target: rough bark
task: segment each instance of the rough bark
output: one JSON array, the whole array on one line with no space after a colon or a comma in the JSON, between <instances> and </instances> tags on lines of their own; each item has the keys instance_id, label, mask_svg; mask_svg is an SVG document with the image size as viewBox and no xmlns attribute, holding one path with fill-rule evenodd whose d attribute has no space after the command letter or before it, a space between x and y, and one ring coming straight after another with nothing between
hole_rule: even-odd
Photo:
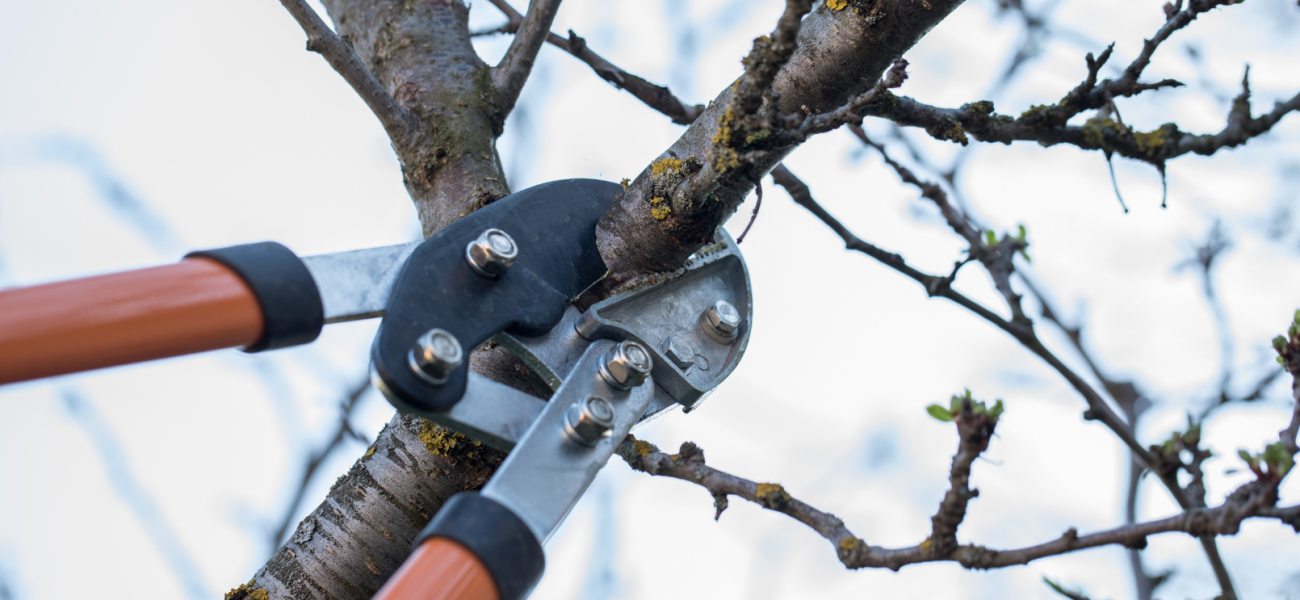
<instances>
[{"instance_id":1,"label":"rough bark","mask_svg":"<svg viewBox=\"0 0 1300 600\"><path fill-rule=\"evenodd\" d=\"M823 4L803 20L794 55L777 74L773 88L779 95L779 112L829 112L873 87L890 65L960 4L962 0L853 0L843 10L833 10ZM768 147L754 166L756 177L744 178L702 197L674 199L671 213L657 220L652 213L651 199L668 196L680 181L672 181L674 174L656 176L649 167L632 182L625 194L598 225L597 236L602 255L611 270L606 289L626 284L646 275L676 268L692 253L710 240L714 232L736 209L754 187L756 180L776 166L795 146ZM719 94L705 111L672 146L658 158L684 161L679 176L702 169L733 95L730 86Z\"/></svg>"},{"instance_id":2,"label":"rough bark","mask_svg":"<svg viewBox=\"0 0 1300 600\"><path fill-rule=\"evenodd\" d=\"M424 126L417 137L391 140L401 164L404 183L415 204L426 237L455 220L510 193L494 146L508 112L499 106L503 99L493 84L492 69L478 57L472 46L468 28L468 6L457 0L412 1L323 0L338 33L351 43L358 56L398 103L417 114Z\"/></svg>"},{"instance_id":3,"label":"rough bark","mask_svg":"<svg viewBox=\"0 0 1300 600\"><path fill-rule=\"evenodd\" d=\"M269 598L370 598L408 556L415 537L446 500L460 491L482 487L504 455L444 431L417 417L395 416L364 456L334 484L324 502L297 526L291 537L242 590L233 592L228 599L258 598L257 590L264 590Z\"/></svg>"}]
</instances>

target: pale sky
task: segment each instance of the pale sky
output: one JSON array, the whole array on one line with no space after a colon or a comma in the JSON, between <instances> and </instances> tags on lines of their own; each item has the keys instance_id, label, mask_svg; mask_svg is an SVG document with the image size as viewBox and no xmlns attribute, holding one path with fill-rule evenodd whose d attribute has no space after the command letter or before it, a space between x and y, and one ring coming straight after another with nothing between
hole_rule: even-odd
<instances>
[{"instance_id":1,"label":"pale sky","mask_svg":"<svg viewBox=\"0 0 1300 600\"><path fill-rule=\"evenodd\" d=\"M274 239L305 255L410 241L420 231L393 155L374 116L320 57L303 50L305 36L279 4L260 0L34 3L0 0L0 286L22 285L175 261L187 250ZM1051 540L1072 526L1089 533L1121 523L1124 448L1103 426L1080 420L1086 404L1059 376L1001 332L864 256L847 253L834 235L767 181L762 212L744 245L755 294L754 336L740 368L698 412L668 415L636 434L669 450L690 439L704 448L710 465L753 480L779 482L794 496L841 517L858 536L880 546L912 545L927 536L957 440L953 427L926 417L924 408L966 388L1008 406L997 436L972 475L980 493L958 538L997 548ZM311 346L252 356L229 350L0 388L0 578L17 599L215 597L248 578L270 553L266 532L286 509L308 451L321 443L345 389L364 376L374 321L331 327ZM1234 243L1213 274L1231 324L1240 387L1272 367L1270 343L1300 306L1300 115L1241 150L1177 159L1169 165L1169 208L1160 209L1160 179L1150 166L1116 160L1117 181L1132 212L1122 214L1102 156L1064 147L975 145L959 187L983 222L1005 232L1028 226L1033 276L1044 285L1112 375L1136 380L1156 402L1139 433L1145 444L1161 441L1214 393L1223 357L1196 273L1177 269L1218 218ZM1102 599L1133 596L1123 549L1092 550L992 572L968 572L953 564L908 566L900 571L846 571L824 539L788 518L736 500L716 524L710 495L690 484L633 473L616 457L548 545L548 571L533 598L1051 598L1044 575ZM547 47L499 145L513 189L567 177L631 178L683 131L568 56ZM1176 77L1190 86L1118 102L1126 123L1147 131L1170 119L1189 131L1218 131L1248 62L1257 113L1300 91L1300 10L1292 0L1258 0L1208 13L1161 48L1146 78ZM553 29L577 32L610 61L701 103L735 79L752 38L770 31L784 3L773 0L710 3L567 0ZM946 273L965 246L876 156L843 130L819 136L786 160L822 204L866 240L902 254L919 269ZM1083 55L1116 40L1113 77L1163 21L1159 0L1068 0L1052 14L1065 31L994 100L1006 115L1060 98L1086 74ZM898 92L947 107L985 98L1021 32L1017 20L997 17L992 0L970 0L908 54L910 79ZM1220 543L1243 598L1300 597L1300 535L1274 522L1258 521ZM1205 425L1211 503L1246 481L1236 449L1261 450L1285 425L1291 408L1283 381L1259 404L1224 409ZM1210 597L1218 590L1195 539L1171 533L1150 539L1148 569L1176 571L1161 598ZM310 511L365 447L352 441L322 467L298 516ZM372 438L393 411L372 391L352 423ZM983 272L968 266L956 287L1005 314ZM1161 518L1177 509L1150 478L1142 487L1140 517ZM1045 341L1079 372L1083 364L1058 330L1039 324ZM924 152L946 165L958 148L910 132ZM475 29L502 21L485 1L471 11ZM490 62L503 51L506 38L489 38L479 46ZM1282 488L1283 504L1300 502L1294 475ZM749 218L752 197L727 227L737 233ZM888 126L868 121L868 130L885 140Z\"/></svg>"}]
</instances>

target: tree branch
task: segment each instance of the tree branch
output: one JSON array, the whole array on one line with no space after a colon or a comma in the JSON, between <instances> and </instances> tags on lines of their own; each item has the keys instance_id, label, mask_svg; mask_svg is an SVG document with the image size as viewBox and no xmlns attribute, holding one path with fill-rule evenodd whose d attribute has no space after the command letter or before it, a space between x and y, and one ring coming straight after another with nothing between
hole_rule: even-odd
<instances>
[{"instance_id":1,"label":"tree branch","mask_svg":"<svg viewBox=\"0 0 1300 600\"><path fill-rule=\"evenodd\" d=\"M1019 549L997 550L973 544L940 545L935 543L933 535L917 545L903 548L887 548L871 545L854 535L839 518L794 498L780 484L758 483L706 466L702 449L690 442L683 443L677 455L667 455L652 444L630 436L618 447L618 453L632 469L657 476L663 476L694 483L706 489L715 499L736 496L773 511L787 515L812 529L833 544L840 560L848 569L885 568L896 570L910 564L933 562L956 562L969 569L988 569L1027 564L1034 560L1107 545L1123 545L1127 547L1144 547L1149 536L1164 533L1180 532L1195 536L1233 535L1238 531L1241 522L1248 518L1272 518L1292 526L1300 533L1300 506L1280 507L1268 505L1252 487L1257 481L1246 485L1221 506L1212 509L1198 508L1164 519L1120 527L1082 536L1073 528L1055 540ZM954 459L954 486L958 485L958 462L964 462L962 449ZM941 513L950 505L947 495ZM716 504L725 508L725 500L717 500Z\"/></svg>"},{"instance_id":2,"label":"tree branch","mask_svg":"<svg viewBox=\"0 0 1300 600\"><path fill-rule=\"evenodd\" d=\"M788 190L794 200L822 221L844 240L847 249L864 253L922 284L930 297L944 297L967 309L1008 333L1054 368L1083 396L1089 407L1084 418L1101 421L1109 428L1147 465L1154 464L1156 458L1138 442L1129 426L1107 405L1102 397L1081 377L1072 370L1042 344L1030 328L1010 322L983 306L952 289L948 278L927 274L911 267L901 255L883 250L859 238L830 214L813 199L806 184L782 165L772 171L773 179ZM1187 499L1175 481L1170 491L1183 502Z\"/></svg>"},{"instance_id":3,"label":"tree branch","mask_svg":"<svg viewBox=\"0 0 1300 600\"><path fill-rule=\"evenodd\" d=\"M970 310L1008 333L1064 377L1084 398L1089 408L1084 414L1085 419L1099 421L1113 431L1129 448L1136 460L1157 475L1178 504L1185 510L1203 507L1203 502L1198 503L1177 481L1177 469L1157 468L1162 464L1169 464L1169 459L1142 446L1135 436L1132 427L1115 413L1095 389L1050 351L1037 337L1028 318L1022 312L1018 313L1019 296L1010 291L1007 299L1018 319L1008 321L952 289L952 277L939 277L923 273L907 265L901 256L880 249L860 239L814 201L807 186L782 165L772 171L773 179L788 190L795 201L818 217L843 239L847 249L863 252L921 283L930 297L943 296ZM1231 581L1213 538L1200 539L1225 596L1235 598ZM1009 268L1011 262L1007 259L1004 266ZM1005 237L1002 244L1011 238Z\"/></svg>"},{"instance_id":4,"label":"tree branch","mask_svg":"<svg viewBox=\"0 0 1300 600\"><path fill-rule=\"evenodd\" d=\"M739 138L731 127L738 115L749 115L761 107L771 115L799 113L817 114L832 111L873 88L889 66L935 25L961 4L963 0L877 0L872 3L860 2L821 4L794 27L800 6L797 0L776 29L775 37L759 38L755 44L756 54L746 62L746 76L720 93L677 142L632 181L625 192L597 226L597 242L611 274L588 294L599 298L651 274L676 269L693 252L711 240L719 225L737 209L759 179L794 148L779 144L746 147L763 140ZM715 140L730 139L737 154L747 154L744 168L722 175L717 186L697 185L691 193L677 191L704 169L718 170L711 164L727 158L714 152ZM788 60L780 61L786 50L784 39L793 34L796 42Z\"/></svg>"},{"instance_id":5,"label":"tree branch","mask_svg":"<svg viewBox=\"0 0 1300 600\"><path fill-rule=\"evenodd\" d=\"M330 29L304 0L281 0L282 4L300 25L308 36L307 50L319 53L343 78L363 100L380 121L391 139L398 140L408 140L417 135L420 125L418 117L397 102L363 64L347 41L343 40Z\"/></svg>"},{"instance_id":6,"label":"tree branch","mask_svg":"<svg viewBox=\"0 0 1300 600\"><path fill-rule=\"evenodd\" d=\"M958 109L940 108L924 104L910 98L889 94L866 111L869 115L884 118L905 126L921 127L938 139L962 140L967 133L981 141L1009 144L1014 141L1033 141L1045 146L1068 144L1087 150L1099 150L1158 165L1188 153L1211 155L1223 148L1233 148L1267 132L1288 113L1300 110L1300 94L1276 104L1271 112L1255 117L1250 116L1249 90L1245 89L1235 102L1224 129L1214 134L1195 134L1182 131L1176 124L1168 123L1150 132L1136 131L1108 118L1090 121L1082 126L1065 125L1051 126L1037 120L1032 109L1017 118L996 114L992 102L983 101L965 105Z\"/></svg>"},{"instance_id":7,"label":"tree branch","mask_svg":"<svg viewBox=\"0 0 1300 600\"><path fill-rule=\"evenodd\" d=\"M1180 0L1177 5L1166 5L1167 21L1151 40L1146 40L1142 51L1117 80L1097 81L1099 71L1111 56L1113 43L1096 60L1091 53L1086 56L1088 74L1084 81L1056 104L1034 106L1016 118L995 113L993 103L986 101L970 103L956 109L934 107L909 98L887 94L866 109L863 114L884 118L906 126L923 127L933 138L967 144L969 135L983 142L1033 141L1045 146L1067 144L1090 150L1101 150L1108 156L1115 154L1150 163L1161 169L1167 160L1189 153L1211 155L1223 148L1232 148L1267 132L1286 114L1300 109L1300 94L1276 104L1272 112L1255 117L1251 117L1249 81L1243 80L1243 91L1234 102L1224 129L1217 133L1200 135L1182 131L1174 124L1168 123L1150 132L1136 131L1103 112L1081 126L1067 126L1067 121L1086 110L1103 109L1112 104L1114 98L1131 97L1146 91L1182 86L1174 79L1144 84L1139 78L1158 46L1174 32L1185 27L1200 14L1222 5L1237 4L1239 0L1192 0L1184 10Z\"/></svg>"},{"instance_id":8,"label":"tree branch","mask_svg":"<svg viewBox=\"0 0 1300 600\"><path fill-rule=\"evenodd\" d=\"M547 41L589 65L597 75L619 88L627 91L647 105L671 118L675 124L690 125L704 110L704 105L689 105L673 95L667 87L657 85L617 67L590 49L585 40L570 30L568 39L552 32L547 35ZM489 0L509 18L507 24L498 29L503 32L515 33L524 17L504 0Z\"/></svg>"},{"instance_id":9,"label":"tree branch","mask_svg":"<svg viewBox=\"0 0 1300 600\"><path fill-rule=\"evenodd\" d=\"M534 64L537 54L550 33L550 28L558 11L562 0L530 0L527 13L522 20L507 51L498 65L493 68L493 79L496 87L501 96L501 109L507 113L513 108Z\"/></svg>"}]
</instances>

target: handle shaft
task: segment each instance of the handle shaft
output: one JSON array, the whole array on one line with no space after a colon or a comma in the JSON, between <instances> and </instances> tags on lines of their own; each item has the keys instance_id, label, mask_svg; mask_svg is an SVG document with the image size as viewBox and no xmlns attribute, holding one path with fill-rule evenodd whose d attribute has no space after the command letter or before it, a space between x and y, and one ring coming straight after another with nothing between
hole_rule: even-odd
<instances>
[{"instance_id":1,"label":"handle shaft","mask_svg":"<svg viewBox=\"0 0 1300 600\"><path fill-rule=\"evenodd\" d=\"M372 600L500 600L496 587L488 570L476 556L460 544L443 537L432 537L421 543L406 561L377 593Z\"/></svg>"},{"instance_id":2,"label":"handle shaft","mask_svg":"<svg viewBox=\"0 0 1300 600\"><path fill-rule=\"evenodd\" d=\"M22 288L0 291L0 384L15 382L172 356L256 343L263 334L264 322L258 300L243 279L221 263L201 258L190 258L176 264Z\"/></svg>"}]
</instances>

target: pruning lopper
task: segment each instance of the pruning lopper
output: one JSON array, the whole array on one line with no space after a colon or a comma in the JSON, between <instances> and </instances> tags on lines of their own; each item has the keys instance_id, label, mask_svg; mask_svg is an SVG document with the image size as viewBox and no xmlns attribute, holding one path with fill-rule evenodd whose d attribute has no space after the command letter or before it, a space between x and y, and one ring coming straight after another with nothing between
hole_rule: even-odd
<instances>
[{"instance_id":1,"label":"pruning lopper","mask_svg":"<svg viewBox=\"0 0 1300 600\"><path fill-rule=\"evenodd\" d=\"M423 242L299 258L281 244L265 242L191 253L178 264L0 291L0 384L234 346L252 353L315 341L325 324L383 316L371 350L372 382L399 411L418 415L510 454L480 492L453 495L416 539L414 552L375 597L385 600L511 600L528 597L544 570L543 546L631 429L679 405L692 411L734 370L747 345L753 316L749 279L741 253L725 230L688 260L685 266L579 311L573 300L608 273L596 247L595 226L622 188L606 181L575 179L543 184L508 196L459 220ZM511 351L553 389L545 401L464 369L466 353L491 340Z\"/></svg>"}]
</instances>

